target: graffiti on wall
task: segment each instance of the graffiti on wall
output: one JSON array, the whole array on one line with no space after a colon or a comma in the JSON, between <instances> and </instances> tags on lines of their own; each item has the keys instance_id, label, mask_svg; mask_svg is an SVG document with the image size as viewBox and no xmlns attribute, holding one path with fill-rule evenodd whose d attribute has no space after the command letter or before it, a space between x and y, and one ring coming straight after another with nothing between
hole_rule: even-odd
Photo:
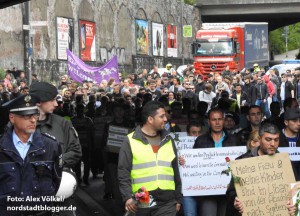
<instances>
[{"instance_id":1,"label":"graffiti on wall","mask_svg":"<svg viewBox=\"0 0 300 216\"><path fill-rule=\"evenodd\" d=\"M61 75L66 74L67 69L67 65L66 62L59 61L55 60L54 61L48 60L33 60L33 73L36 73L41 80L46 81L50 81L55 83L59 81Z\"/></svg>"},{"instance_id":2,"label":"graffiti on wall","mask_svg":"<svg viewBox=\"0 0 300 216\"><path fill-rule=\"evenodd\" d=\"M158 66L158 68L162 68L165 66L163 65L164 59L162 58L154 57L153 59L153 63L155 64L152 64Z\"/></svg>"},{"instance_id":3,"label":"graffiti on wall","mask_svg":"<svg viewBox=\"0 0 300 216\"><path fill-rule=\"evenodd\" d=\"M113 47L112 49L108 50L107 48L103 47L101 47L100 50L100 59L102 62L106 62L110 59L115 55L117 55L118 63L119 64L125 64L126 62L125 48L117 48Z\"/></svg>"}]
</instances>

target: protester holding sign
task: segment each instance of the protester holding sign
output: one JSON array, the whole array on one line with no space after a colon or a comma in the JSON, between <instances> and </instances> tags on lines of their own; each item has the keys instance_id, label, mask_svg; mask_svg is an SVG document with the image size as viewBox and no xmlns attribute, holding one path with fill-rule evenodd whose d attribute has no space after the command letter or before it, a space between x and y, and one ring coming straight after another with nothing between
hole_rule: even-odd
<instances>
[{"instance_id":1,"label":"protester holding sign","mask_svg":"<svg viewBox=\"0 0 300 216\"><path fill-rule=\"evenodd\" d=\"M117 172L118 160L119 156L118 151L113 151L109 147L109 141L113 141L118 140L111 137L116 137L116 135L123 135L121 132L117 133L112 134L110 127L115 126L126 129L129 131L134 127L134 123L126 119L126 105L121 103L115 102L112 106L113 121L107 123L104 129L104 139L106 140L107 144L105 156L105 166L104 170L105 176L105 193L104 198L114 198L117 203L116 207L121 214L123 206L121 196L118 185L117 176ZM121 142L122 144L122 139Z\"/></svg>"},{"instance_id":2,"label":"protester holding sign","mask_svg":"<svg viewBox=\"0 0 300 216\"><path fill-rule=\"evenodd\" d=\"M260 156L265 155L273 155L276 153L278 153L277 149L279 145L279 136L280 132L278 128L274 125L269 123L265 123L267 124L264 124L259 128L260 144L259 146L244 154L237 158L235 159L237 160L247 158ZM244 210L244 205L237 196L237 195L236 191L234 187L234 183L233 179L232 179L226 193L227 201L227 203L226 216L241 216Z\"/></svg>"},{"instance_id":3,"label":"protester holding sign","mask_svg":"<svg viewBox=\"0 0 300 216\"><path fill-rule=\"evenodd\" d=\"M194 148L219 148L232 146L236 146L236 137L232 135L227 134L223 127L224 123L224 111L219 108L212 108L208 113L208 121L210 128L208 132L198 137L195 141ZM201 197L199 202L201 207L201 215L210 216L225 215L226 203L226 197L222 195L217 195L215 196L205 196Z\"/></svg>"}]
</instances>

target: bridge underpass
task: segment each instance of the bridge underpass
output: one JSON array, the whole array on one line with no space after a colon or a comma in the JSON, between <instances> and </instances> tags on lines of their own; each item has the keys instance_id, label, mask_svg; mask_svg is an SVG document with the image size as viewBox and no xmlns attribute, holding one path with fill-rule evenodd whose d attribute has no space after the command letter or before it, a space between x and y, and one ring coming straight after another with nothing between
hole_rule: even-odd
<instances>
[{"instance_id":1,"label":"bridge underpass","mask_svg":"<svg viewBox=\"0 0 300 216\"><path fill-rule=\"evenodd\" d=\"M300 0L286 0L283 4L283 0L198 0L196 7L198 7L200 11L201 17L201 22L269 22L269 31L271 31L284 26L300 22Z\"/></svg>"}]
</instances>

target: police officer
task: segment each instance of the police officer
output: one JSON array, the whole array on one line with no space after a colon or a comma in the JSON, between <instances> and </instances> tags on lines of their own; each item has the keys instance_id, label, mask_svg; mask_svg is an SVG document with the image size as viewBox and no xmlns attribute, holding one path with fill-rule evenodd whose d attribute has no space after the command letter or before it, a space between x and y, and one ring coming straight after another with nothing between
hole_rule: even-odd
<instances>
[{"instance_id":1,"label":"police officer","mask_svg":"<svg viewBox=\"0 0 300 216\"><path fill-rule=\"evenodd\" d=\"M75 166L79 162L81 158L81 147L79 141L78 135L71 122L64 119L64 118L52 113L57 106L56 95L57 97L58 92L56 87L46 82L38 82L31 85L30 89L30 93L36 94L40 98L40 102L38 105L40 115L38 119L37 127L42 131L54 136L59 142L63 147L63 151L64 155L63 159L64 163L64 168L71 168Z\"/></svg>"},{"instance_id":2,"label":"police officer","mask_svg":"<svg viewBox=\"0 0 300 216\"><path fill-rule=\"evenodd\" d=\"M39 109L40 115L37 123L37 127L43 132L55 136L58 141L61 145L63 149L63 155L64 170L68 171L76 165L81 159L82 154L81 147L77 133L73 126L71 122L64 119L63 117L53 114L53 112L57 105L58 105L56 99L58 92L56 87L46 82L36 82L30 86L30 93L34 93L40 97L40 103L37 105ZM60 211L58 215L75 215L75 212L67 211ZM61 205L68 206L72 204L73 200L68 199Z\"/></svg>"},{"instance_id":3,"label":"police officer","mask_svg":"<svg viewBox=\"0 0 300 216\"><path fill-rule=\"evenodd\" d=\"M39 101L38 96L31 94L25 94L2 105L8 108L9 112L9 119L11 124L0 139L0 216L13 215L52 215L52 211L33 209L29 209L37 205L47 205L48 207L54 203L42 201L42 197L53 198L58 190L62 172L61 147L54 137L45 134L36 129L37 120L39 116L38 109L36 105ZM29 208L26 210L22 209L13 209L21 206Z\"/></svg>"}]
</instances>

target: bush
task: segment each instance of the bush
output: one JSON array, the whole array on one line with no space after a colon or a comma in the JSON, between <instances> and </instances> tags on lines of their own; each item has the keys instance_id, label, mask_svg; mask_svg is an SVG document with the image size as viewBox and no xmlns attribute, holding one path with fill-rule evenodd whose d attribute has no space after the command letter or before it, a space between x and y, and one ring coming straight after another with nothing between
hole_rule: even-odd
<instances>
[{"instance_id":1,"label":"bush","mask_svg":"<svg viewBox=\"0 0 300 216\"><path fill-rule=\"evenodd\" d=\"M3 80L5 77L6 72L5 71L3 68L0 68L0 80Z\"/></svg>"}]
</instances>

